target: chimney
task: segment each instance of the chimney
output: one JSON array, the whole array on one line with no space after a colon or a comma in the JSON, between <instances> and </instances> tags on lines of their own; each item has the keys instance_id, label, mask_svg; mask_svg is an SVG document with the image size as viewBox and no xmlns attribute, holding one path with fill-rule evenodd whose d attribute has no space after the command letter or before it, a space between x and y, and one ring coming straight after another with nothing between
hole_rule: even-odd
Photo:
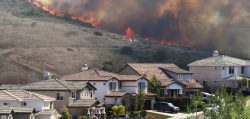
<instances>
[{"instance_id":1,"label":"chimney","mask_svg":"<svg viewBox=\"0 0 250 119\"><path fill-rule=\"evenodd\" d=\"M45 71L43 76L44 78L44 80L48 80L51 79L52 75L52 73Z\"/></svg>"},{"instance_id":2,"label":"chimney","mask_svg":"<svg viewBox=\"0 0 250 119\"><path fill-rule=\"evenodd\" d=\"M87 71L89 69L87 64L86 64L82 65L81 71L82 70L83 71Z\"/></svg>"},{"instance_id":3,"label":"chimney","mask_svg":"<svg viewBox=\"0 0 250 119\"><path fill-rule=\"evenodd\" d=\"M214 57L219 56L219 51L215 50L213 53L213 55Z\"/></svg>"}]
</instances>

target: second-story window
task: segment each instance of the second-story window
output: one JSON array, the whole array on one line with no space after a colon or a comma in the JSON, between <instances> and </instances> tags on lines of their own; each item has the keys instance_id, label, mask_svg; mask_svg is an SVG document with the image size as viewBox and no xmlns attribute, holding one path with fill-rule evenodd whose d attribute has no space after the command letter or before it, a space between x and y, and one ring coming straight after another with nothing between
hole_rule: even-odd
<instances>
[{"instance_id":1,"label":"second-story window","mask_svg":"<svg viewBox=\"0 0 250 119\"><path fill-rule=\"evenodd\" d=\"M245 72L245 67L241 67L241 74L244 74Z\"/></svg>"},{"instance_id":2,"label":"second-story window","mask_svg":"<svg viewBox=\"0 0 250 119\"><path fill-rule=\"evenodd\" d=\"M76 99L76 92L71 92L71 95L72 99Z\"/></svg>"},{"instance_id":3,"label":"second-story window","mask_svg":"<svg viewBox=\"0 0 250 119\"><path fill-rule=\"evenodd\" d=\"M62 92L58 92L57 95L56 99L59 100L64 100L64 93Z\"/></svg>"},{"instance_id":4,"label":"second-story window","mask_svg":"<svg viewBox=\"0 0 250 119\"><path fill-rule=\"evenodd\" d=\"M229 67L229 74L234 74L234 67Z\"/></svg>"},{"instance_id":5,"label":"second-story window","mask_svg":"<svg viewBox=\"0 0 250 119\"><path fill-rule=\"evenodd\" d=\"M109 85L109 90L114 91L116 90L117 84L116 82L110 82Z\"/></svg>"},{"instance_id":6,"label":"second-story window","mask_svg":"<svg viewBox=\"0 0 250 119\"><path fill-rule=\"evenodd\" d=\"M21 102L21 106L27 106L27 103L25 102Z\"/></svg>"},{"instance_id":7,"label":"second-story window","mask_svg":"<svg viewBox=\"0 0 250 119\"><path fill-rule=\"evenodd\" d=\"M145 90L146 87L145 82L139 82L138 85L139 90Z\"/></svg>"}]
</instances>

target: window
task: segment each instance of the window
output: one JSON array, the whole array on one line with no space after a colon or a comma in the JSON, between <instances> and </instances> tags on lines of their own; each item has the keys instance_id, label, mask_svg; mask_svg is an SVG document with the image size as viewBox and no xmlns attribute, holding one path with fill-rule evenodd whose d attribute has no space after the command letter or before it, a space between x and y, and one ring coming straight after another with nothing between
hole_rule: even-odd
<instances>
[{"instance_id":1,"label":"window","mask_svg":"<svg viewBox=\"0 0 250 119\"><path fill-rule=\"evenodd\" d=\"M27 106L27 103L25 102L21 102L21 106Z\"/></svg>"},{"instance_id":2,"label":"window","mask_svg":"<svg viewBox=\"0 0 250 119\"><path fill-rule=\"evenodd\" d=\"M64 100L64 93L62 92L58 92L57 94L57 98L55 99L60 100Z\"/></svg>"},{"instance_id":3,"label":"window","mask_svg":"<svg viewBox=\"0 0 250 119\"><path fill-rule=\"evenodd\" d=\"M116 82L110 82L109 85L109 90L114 91L116 90L117 84Z\"/></svg>"},{"instance_id":4,"label":"window","mask_svg":"<svg viewBox=\"0 0 250 119\"><path fill-rule=\"evenodd\" d=\"M91 91L90 93L90 97L92 98L93 97L93 93Z\"/></svg>"},{"instance_id":5,"label":"window","mask_svg":"<svg viewBox=\"0 0 250 119\"><path fill-rule=\"evenodd\" d=\"M203 86L207 86L207 81L203 81Z\"/></svg>"},{"instance_id":6,"label":"window","mask_svg":"<svg viewBox=\"0 0 250 119\"><path fill-rule=\"evenodd\" d=\"M106 83L103 83L103 85L106 85Z\"/></svg>"},{"instance_id":7,"label":"window","mask_svg":"<svg viewBox=\"0 0 250 119\"><path fill-rule=\"evenodd\" d=\"M76 92L71 92L71 95L72 99L76 99Z\"/></svg>"},{"instance_id":8,"label":"window","mask_svg":"<svg viewBox=\"0 0 250 119\"><path fill-rule=\"evenodd\" d=\"M245 72L245 67L241 67L241 74L244 74Z\"/></svg>"},{"instance_id":9,"label":"window","mask_svg":"<svg viewBox=\"0 0 250 119\"><path fill-rule=\"evenodd\" d=\"M122 85L122 83L119 83L119 87L117 88L121 89Z\"/></svg>"},{"instance_id":10,"label":"window","mask_svg":"<svg viewBox=\"0 0 250 119\"><path fill-rule=\"evenodd\" d=\"M146 82L139 82L138 85L139 90L145 90L145 86L146 88L145 83Z\"/></svg>"},{"instance_id":11,"label":"window","mask_svg":"<svg viewBox=\"0 0 250 119\"><path fill-rule=\"evenodd\" d=\"M165 95L165 89L161 89L160 92L161 97L162 96Z\"/></svg>"},{"instance_id":12,"label":"window","mask_svg":"<svg viewBox=\"0 0 250 119\"><path fill-rule=\"evenodd\" d=\"M50 107L50 103L49 102L45 102L44 105L44 107Z\"/></svg>"},{"instance_id":13,"label":"window","mask_svg":"<svg viewBox=\"0 0 250 119\"><path fill-rule=\"evenodd\" d=\"M86 90L85 92L85 96L88 96L88 92Z\"/></svg>"},{"instance_id":14,"label":"window","mask_svg":"<svg viewBox=\"0 0 250 119\"><path fill-rule=\"evenodd\" d=\"M222 70L225 70L225 67L223 67Z\"/></svg>"},{"instance_id":15,"label":"window","mask_svg":"<svg viewBox=\"0 0 250 119\"><path fill-rule=\"evenodd\" d=\"M229 67L229 74L234 74L234 67Z\"/></svg>"}]
</instances>

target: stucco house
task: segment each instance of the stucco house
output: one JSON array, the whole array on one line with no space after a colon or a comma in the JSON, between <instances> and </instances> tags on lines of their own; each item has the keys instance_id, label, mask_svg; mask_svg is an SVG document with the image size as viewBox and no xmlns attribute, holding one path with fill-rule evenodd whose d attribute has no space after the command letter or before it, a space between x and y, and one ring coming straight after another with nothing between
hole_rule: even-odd
<instances>
[{"instance_id":1,"label":"stucco house","mask_svg":"<svg viewBox=\"0 0 250 119\"><path fill-rule=\"evenodd\" d=\"M98 70L94 69L96 70L85 70L81 72L75 74L63 76L61 79L70 82L83 82L87 81L89 82L97 88L97 90L95 94L97 99L105 103L106 104L112 104L117 105L121 104L122 99L125 95L129 94L130 95L134 95L138 94L139 90L143 90L145 94L146 98L146 104L145 108L152 109L153 107L154 100L156 95L148 92L148 79L142 76L134 75L121 75L104 71Z\"/></svg>"},{"instance_id":2,"label":"stucco house","mask_svg":"<svg viewBox=\"0 0 250 119\"><path fill-rule=\"evenodd\" d=\"M234 90L239 87L244 76L246 78L249 83L250 71L250 61L248 60L241 59L223 55L220 55L218 51L214 51L213 56L193 62L189 64L188 64L190 71L194 73L193 77L204 86L209 88L212 89L216 89L219 87L223 84L225 84L229 89L230 87L233 91ZM250 85L246 86L249 87L249 86Z\"/></svg>"},{"instance_id":3,"label":"stucco house","mask_svg":"<svg viewBox=\"0 0 250 119\"><path fill-rule=\"evenodd\" d=\"M41 118L36 118L35 115L35 109L33 108L27 108L17 107L13 107L3 106L5 107L0 107L0 119L43 119ZM56 119L54 118L47 118L50 119Z\"/></svg>"},{"instance_id":4,"label":"stucco house","mask_svg":"<svg viewBox=\"0 0 250 119\"><path fill-rule=\"evenodd\" d=\"M143 76L148 77L146 78L150 80L154 75L158 80L160 80L162 84L162 87L161 92L162 96L171 97L180 97L184 95L189 95L196 92L201 90L203 87L192 78L193 73L187 71L180 68L174 64L170 64L142 63L127 63L119 72L119 74L124 75L132 75Z\"/></svg>"},{"instance_id":5,"label":"stucco house","mask_svg":"<svg viewBox=\"0 0 250 119\"><path fill-rule=\"evenodd\" d=\"M23 86L22 88L26 90L41 94L48 96L53 97L57 100L54 101L54 108L61 112L62 109L66 107L69 111L72 116L73 119L78 117L80 115L97 116L99 117L104 115L105 113L105 109L99 101L95 99L95 96L96 88L91 84L86 81L82 82L68 82L63 80L53 79L49 79L51 80L47 80L30 84Z\"/></svg>"},{"instance_id":6,"label":"stucco house","mask_svg":"<svg viewBox=\"0 0 250 119\"><path fill-rule=\"evenodd\" d=\"M22 90L1 90L0 93L0 114L4 114L0 116L2 117L0 118L5 118L5 117L17 119L32 119L36 118L39 119L43 119L44 115L42 114L38 114L38 112L43 112L48 111L51 113L47 113L47 119L55 119L60 117L60 115L57 111L53 109L53 101L55 101L55 99L47 96L35 93ZM35 117L38 116L40 117Z\"/></svg>"}]
</instances>

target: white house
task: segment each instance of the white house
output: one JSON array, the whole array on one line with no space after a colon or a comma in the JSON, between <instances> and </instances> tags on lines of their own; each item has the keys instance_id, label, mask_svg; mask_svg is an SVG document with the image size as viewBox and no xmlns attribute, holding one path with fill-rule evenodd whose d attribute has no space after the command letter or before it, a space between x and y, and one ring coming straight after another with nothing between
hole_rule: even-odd
<instances>
[{"instance_id":1,"label":"white house","mask_svg":"<svg viewBox=\"0 0 250 119\"><path fill-rule=\"evenodd\" d=\"M82 72L70 75L64 76L60 79L70 82L83 81L88 81L97 88L95 95L98 100L105 103L106 104L112 104L116 105L121 104L122 97L126 95L127 94L135 95L140 91L138 90L143 90L146 96L147 104L149 106L144 106L152 109L152 106L154 102L155 94L149 93L147 88L148 86L148 79L142 76L132 75L120 75L108 72L97 70L84 70Z\"/></svg>"},{"instance_id":2,"label":"white house","mask_svg":"<svg viewBox=\"0 0 250 119\"><path fill-rule=\"evenodd\" d=\"M232 89L235 89L239 87L241 82L244 76L249 82L250 72L250 61L223 55L219 55L219 51L214 51L213 56L193 62L189 64L188 64L190 71L194 73L193 77L198 81L204 86L212 88L217 88L224 84L228 87Z\"/></svg>"},{"instance_id":3,"label":"white house","mask_svg":"<svg viewBox=\"0 0 250 119\"><path fill-rule=\"evenodd\" d=\"M60 116L57 112L53 107L53 103L55 100L54 98L39 94L22 90L1 90L0 93L0 107L4 108L13 109L14 113L15 112L19 110L31 110L30 112L32 115L32 110L33 108L35 112L43 112L48 111L51 113L47 113L48 117L50 117L46 119L54 119L60 117ZM37 119L43 119L44 115L42 114L37 114L40 118ZM14 117L16 116L15 114Z\"/></svg>"}]
</instances>

